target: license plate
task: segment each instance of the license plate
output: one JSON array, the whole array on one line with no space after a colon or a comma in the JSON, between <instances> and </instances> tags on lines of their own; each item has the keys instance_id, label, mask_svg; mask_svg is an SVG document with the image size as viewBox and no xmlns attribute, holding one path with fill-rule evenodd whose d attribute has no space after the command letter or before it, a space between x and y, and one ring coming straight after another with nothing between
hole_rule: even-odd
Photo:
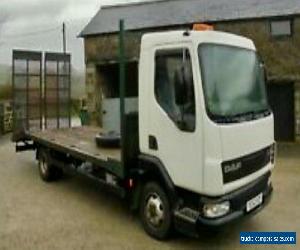
<instances>
[{"instance_id":1,"label":"license plate","mask_svg":"<svg viewBox=\"0 0 300 250\"><path fill-rule=\"evenodd\" d=\"M248 201L246 205L246 211L249 212L260 205L261 203L262 205L263 199L263 195L261 192L260 194Z\"/></svg>"}]
</instances>

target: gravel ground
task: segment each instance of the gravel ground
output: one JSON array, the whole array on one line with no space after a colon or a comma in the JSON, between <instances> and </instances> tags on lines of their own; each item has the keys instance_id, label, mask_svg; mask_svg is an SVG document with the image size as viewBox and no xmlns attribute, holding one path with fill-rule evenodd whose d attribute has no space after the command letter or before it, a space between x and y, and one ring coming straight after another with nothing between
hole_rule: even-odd
<instances>
[{"instance_id":1,"label":"gravel ground","mask_svg":"<svg viewBox=\"0 0 300 250\"><path fill-rule=\"evenodd\" d=\"M203 231L199 239L191 238L179 235L166 242L159 242L152 239L145 234L137 218L127 210L126 206L119 199L103 191L93 182L84 178L75 176L65 178L56 183L46 184L40 180L33 153L29 152L18 154L14 153L14 145L9 142L9 137L0 137L0 249L18 249L26 250L41 249L45 250L50 249L181 249L254 249L259 248L270 249L270 246L248 246L241 247L239 243L239 232L244 231L296 231L299 237L300 229L300 146L289 144L279 146L279 156L273 179L275 190L271 204L263 211L253 218L238 222L215 232ZM278 246L278 249L290 248L287 246Z\"/></svg>"}]
</instances>

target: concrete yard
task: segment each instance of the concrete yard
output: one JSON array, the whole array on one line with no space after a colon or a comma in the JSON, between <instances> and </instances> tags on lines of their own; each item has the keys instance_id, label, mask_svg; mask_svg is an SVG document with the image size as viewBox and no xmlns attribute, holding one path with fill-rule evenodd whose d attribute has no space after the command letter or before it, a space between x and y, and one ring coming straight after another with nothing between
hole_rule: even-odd
<instances>
[{"instance_id":1,"label":"concrete yard","mask_svg":"<svg viewBox=\"0 0 300 250\"><path fill-rule=\"evenodd\" d=\"M14 153L14 146L9 140L9 136L0 137L0 250L9 249L31 250L76 249L193 249L271 249L299 249L299 246L240 246L239 241L239 232L244 231L296 231L299 239L300 231L300 145L286 144L279 146L279 156L273 177L273 181L275 190L273 199L266 209L254 217L246 220L240 221L215 232L203 232L199 239L178 235L166 242L159 242L152 239L145 234L136 216L129 212L125 205L117 198L103 191L93 182L84 178L75 176L68 176L57 182L49 184L45 184L40 180L33 152L29 152L18 154Z\"/></svg>"}]
</instances>

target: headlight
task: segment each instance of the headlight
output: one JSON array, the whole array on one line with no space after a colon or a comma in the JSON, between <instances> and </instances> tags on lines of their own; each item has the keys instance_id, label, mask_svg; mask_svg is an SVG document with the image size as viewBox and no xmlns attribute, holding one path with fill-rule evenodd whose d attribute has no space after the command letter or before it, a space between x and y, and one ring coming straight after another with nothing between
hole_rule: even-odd
<instances>
[{"instance_id":1,"label":"headlight","mask_svg":"<svg viewBox=\"0 0 300 250\"><path fill-rule=\"evenodd\" d=\"M230 208L230 203L229 201L225 201L225 202L218 204L205 204L203 207L203 212L205 217L210 218L215 218L223 216L229 212Z\"/></svg>"}]
</instances>

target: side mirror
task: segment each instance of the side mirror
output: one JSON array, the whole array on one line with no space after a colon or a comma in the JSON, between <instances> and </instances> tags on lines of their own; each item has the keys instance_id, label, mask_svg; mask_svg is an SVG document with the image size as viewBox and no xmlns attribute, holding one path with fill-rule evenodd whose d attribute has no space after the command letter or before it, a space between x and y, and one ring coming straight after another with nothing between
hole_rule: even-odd
<instances>
[{"instance_id":1,"label":"side mirror","mask_svg":"<svg viewBox=\"0 0 300 250\"><path fill-rule=\"evenodd\" d=\"M176 104L180 106L186 104L188 100L187 91L187 85L186 70L184 66L182 66L176 70L174 77L175 99Z\"/></svg>"},{"instance_id":2,"label":"side mirror","mask_svg":"<svg viewBox=\"0 0 300 250\"><path fill-rule=\"evenodd\" d=\"M263 64L262 67L263 72L264 76L265 83L269 82L268 81L268 76L265 64Z\"/></svg>"},{"instance_id":3,"label":"side mirror","mask_svg":"<svg viewBox=\"0 0 300 250\"><path fill-rule=\"evenodd\" d=\"M260 71L261 69L265 82L266 84L268 80L268 73L267 75L266 65L262 58L259 56L258 58L260 66Z\"/></svg>"}]
</instances>

